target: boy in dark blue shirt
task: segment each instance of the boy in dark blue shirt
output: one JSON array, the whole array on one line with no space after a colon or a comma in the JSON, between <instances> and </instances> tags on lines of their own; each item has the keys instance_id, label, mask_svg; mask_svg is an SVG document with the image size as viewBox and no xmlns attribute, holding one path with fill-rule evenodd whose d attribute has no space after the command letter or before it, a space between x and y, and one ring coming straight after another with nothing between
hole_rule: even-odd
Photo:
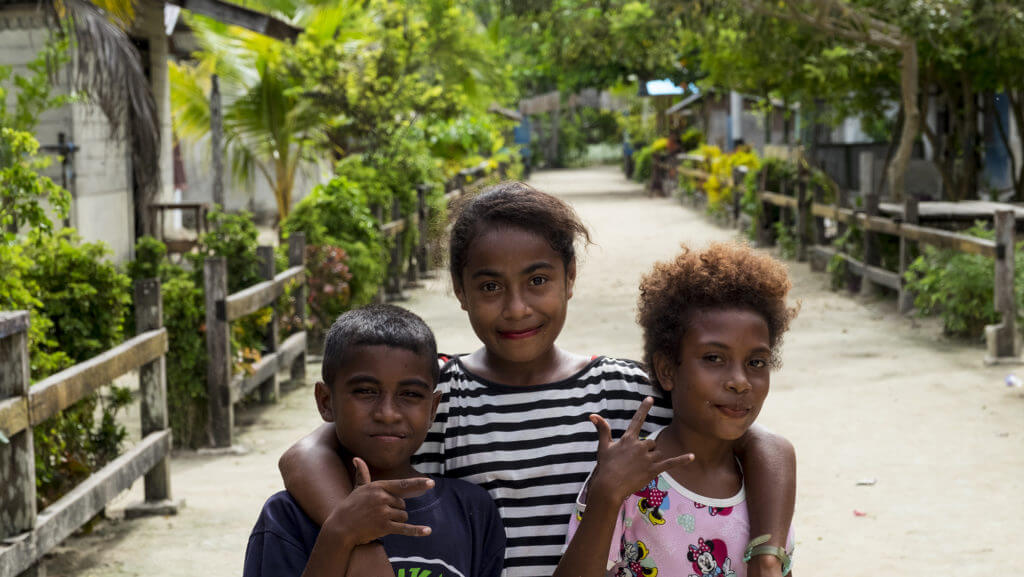
<instances>
[{"instance_id":1,"label":"boy in dark blue shirt","mask_svg":"<svg viewBox=\"0 0 1024 577\"><path fill-rule=\"evenodd\" d=\"M417 315L396 306L378 305L350 311L340 316L331 328L326 339L321 380L314 390L321 418L334 423L341 456L357 486L331 513L322 528L308 518L287 490L275 494L267 501L249 539L243 577L345 575L354 547L375 541L382 543L397 577L499 577L503 566L505 534L497 508L485 490L457 479L424 478L410 465L410 458L422 443L433 420L441 396L435 388L439 373L435 340L429 328Z\"/></svg>"}]
</instances>

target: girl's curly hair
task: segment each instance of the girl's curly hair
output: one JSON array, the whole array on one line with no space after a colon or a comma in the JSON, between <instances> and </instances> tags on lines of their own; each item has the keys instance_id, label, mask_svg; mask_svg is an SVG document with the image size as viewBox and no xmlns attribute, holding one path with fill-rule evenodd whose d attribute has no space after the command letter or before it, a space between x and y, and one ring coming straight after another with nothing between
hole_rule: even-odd
<instances>
[{"instance_id":1,"label":"girl's curly hair","mask_svg":"<svg viewBox=\"0 0 1024 577\"><path fill-rule=\"evenodd\" d=\"M659 263L641 280L637 319L644 333L644 359L653 381L657 382L654 366L654 355L662 354L675 363L679 362L680 345L695 312L710 309L750 309L763 316L768 326L773 366L778 366L778 346L791 321L797 314L797 307L786 307L786 296L791 287L785 266L768 255L755 251L745 243L712 243L706 250L698 252L686 247L674 260Z\"/></svg>"}]
</instances>

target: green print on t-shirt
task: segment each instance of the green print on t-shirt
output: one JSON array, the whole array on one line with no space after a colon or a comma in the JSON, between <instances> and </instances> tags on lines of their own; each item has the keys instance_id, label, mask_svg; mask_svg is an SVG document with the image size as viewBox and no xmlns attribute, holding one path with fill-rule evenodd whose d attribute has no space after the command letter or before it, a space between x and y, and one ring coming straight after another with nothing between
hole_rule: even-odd
<instances>
[{"instance_id":1,"label":"green print on t-shirt","mask_svg":"<svg viewBox=\"0 0 1024 577\"><path fill-rule=\"evenodd\" d=\"M403 568L398 570L396 577L431 577L432 571L428 569L414 568L407 570ZM442 572L435 577L444 577Z\"/></svg>"}]
</instances>

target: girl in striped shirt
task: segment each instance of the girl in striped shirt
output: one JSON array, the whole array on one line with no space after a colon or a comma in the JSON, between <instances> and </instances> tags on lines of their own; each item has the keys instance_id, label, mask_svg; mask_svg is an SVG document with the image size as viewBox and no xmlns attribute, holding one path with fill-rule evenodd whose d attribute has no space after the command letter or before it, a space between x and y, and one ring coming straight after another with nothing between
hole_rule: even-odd
<instances>
[{"instance_id":1,"label":"girl in striped shirt","mask_svg":"<svg viewBox=\"0 0 1024 577\"><path fill-rule=\"evenodd\" d=\"M644 432L669 424L672 409L636 362L571 353L556 346L577 276L576 243L590 243L589 234L572 208L563 201L519 182L499 184L465 201L451 230L449 267L455 293L483 347L472 353L445 359L438 389L443 393L436 420L415 461L420 471L468 480L486 488L499 506L507 537L504 577L550 577L565 545L565 525L584 482L595 461L599 436L588 418L593 413L607 420L613 436L621 436L645 397L655 398ZM746 472L753 532L784 536L791 520L795 490L795 455L787 440L754 427L735 447ZM290 448L279 462L286 487L314 521L322 522L352 487L337 451L337 442L330 427L322 427ZM392 576L381 546L369 544L355 554L348 575ZM773 557L761 556L748 574L752 577L782 574Z\"/></svg>"}]
</instances>

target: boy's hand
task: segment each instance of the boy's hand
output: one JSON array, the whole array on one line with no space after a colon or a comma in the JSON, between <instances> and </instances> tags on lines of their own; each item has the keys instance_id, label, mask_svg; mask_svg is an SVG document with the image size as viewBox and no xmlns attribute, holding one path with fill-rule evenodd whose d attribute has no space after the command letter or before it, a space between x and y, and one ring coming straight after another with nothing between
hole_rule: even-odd
<instances>
[{"instance_id":1,"label":"boy's hand","mask_svg":"<svg viewBox=\"0 0 1024 577\"><path fill-rule=\"evenodd\" d=\"M590 419L597 429L599 434L598 461L588 489L588 503L593 498L607 500L609 505L617 507L630 495L641 490L653 479L663 472L677 465L686 464L693 460L694 455L690 453L666 458L656 447L654 440L643 440L639 438L642 426L653 403L653 398L646 397L636 412L629 426L620 440L616 442L612 441L611 427L602 416L594 414L590 415Z\"/></svg>"},{"instance_id":2,"label":"boy's hand","mask_svg":"<svg viewBox=\"0 0 1024 577\"><path fill-rule=\"evenodd\" d=\"M394 534L418 537L430 535L431 527L406 524L408 516L405 510L404 498L420 496L435 485L428 477L394 480L372 481L366 463L358 457L353 459L355 470L355 488L333 511L323 526L324 530L337 532L341 538L347 539L354 546L366 544L386 535Z\"/></svg>"}]
</instances>

